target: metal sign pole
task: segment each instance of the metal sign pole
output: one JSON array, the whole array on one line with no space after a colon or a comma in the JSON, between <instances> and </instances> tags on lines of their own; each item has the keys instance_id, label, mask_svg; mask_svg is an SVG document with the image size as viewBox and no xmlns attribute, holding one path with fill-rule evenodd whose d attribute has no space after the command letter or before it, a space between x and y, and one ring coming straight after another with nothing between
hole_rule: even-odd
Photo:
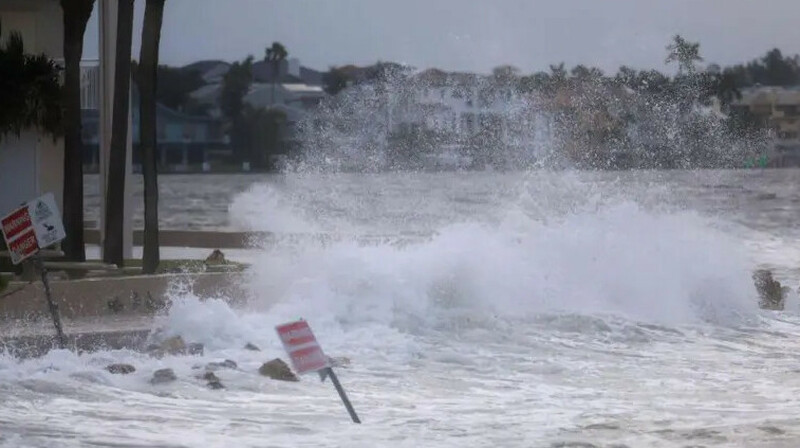
<instances>
[{"instance_id":1,"label":"metal sign pole","mask_svg":"<svg viewBox=\"0 0 800 448\"><path fill-rule=\"evenodd\" d=\"M340 397L350 416L354 423L360 424L361 422L353 407L346 394L335 373L331 367L326 367L328 368L324 369L325 375L330 377ZM324 382L324 375L323 380Z\"/></svg>"},{"instance_id":2,"label":"metal sign pole","mask_svg":"<svg viewBox=\"0 0 800 448\"><path fill-rule=\"evenodd\" d=\"M47 276L47 272L42 259L41 255L37 254L34 258L37 266L40 271L42 280L44 287L49 309L53 320L56 331L59 348L62 349L66 349L66 338L64 334L60 317L57 303L53 300Z\"/></svg>"}]
</instances>

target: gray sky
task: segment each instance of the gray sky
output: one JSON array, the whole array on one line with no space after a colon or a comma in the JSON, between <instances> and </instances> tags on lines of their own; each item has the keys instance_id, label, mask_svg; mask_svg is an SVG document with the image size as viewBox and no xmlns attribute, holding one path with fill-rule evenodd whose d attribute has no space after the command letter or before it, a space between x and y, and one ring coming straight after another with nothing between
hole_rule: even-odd
<instances>
[{"instance_id":1,"label":"gray sky","mask_svg":"<svg viewBox=\"0 0 800 448\"><path fill-rule=\"evenodd\" d=\"M257 59L263 57L265 47L275 40L282 42L303 65L323 70L330 66L351 63L366 64L381 60L407 63L420 68L437 67L445 69L487 72L497 65L512 64L527 72L547 69L548 64L564 61L569 66L581 63L613 71L623 64L639 68L656 68L664 70L664 48L673 34L680 33L687 39L701 42L701 52L706 61L724 65L750 60L775 47L789 54L800 53L800 0L384 0L166 0L161 52L161 63L180 65L202 59L239 60L252 53ZM87 58L97 57L97 24L95 16L89 24L85 54ZM135 26L134 58L138 58L138 44L144 0L137 0L137 21Z\"/></svg>"}]
</instances>

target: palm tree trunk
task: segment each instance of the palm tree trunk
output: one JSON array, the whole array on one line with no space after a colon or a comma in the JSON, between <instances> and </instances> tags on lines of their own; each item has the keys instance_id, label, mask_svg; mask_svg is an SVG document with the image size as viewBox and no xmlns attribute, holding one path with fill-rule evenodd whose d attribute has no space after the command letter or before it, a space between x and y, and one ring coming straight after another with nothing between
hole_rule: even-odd
<instances>
[{"instance_id":1,"label":"palm tree trunk","mask_svg":"<svg viewBox=\"0 0 800 448\"><path fill-rule=\"evenodd\" d=\"M61 0L64 30L64 42L65 78L63 91L65 114L63 196L63 220L67 236L61 245L67 259L75 261L85 261L83 192L83 148L81 134L80 61L82 56L84 35L94 4L94 0Z\"/></svg>"},{"instance_id":2,"label":"palm tree trunk","mask_svg":"<svg viewBox=\"0 0 800 448\"><path fill-rule=\"evenodd\" d=\"M145 9L140 56L139 77L140 99L140 139L142 151L142 170L144 182L144 241L142 265L143 274L153 274L158 267L160 259L159 245L158 198L157 173L157 126L156 103L157 73L159 54L159 47L164 5L165 0L147 0Z\"/></svg>"},{"instance_id":3,"label":"palm tree trunk","mask_svg":"<svg viewBox=\"0 0 800 448\"><path fill-rule=\"evenodd\" d=\"M131 55L133 20L133 0L119 0L118 7L114 81L114 91L112 121L112 131L108 170L103 261L121 266L124 264L123 244L123 231L125 188L125 179L130 96Z\"/></svg>"}]
</instances>

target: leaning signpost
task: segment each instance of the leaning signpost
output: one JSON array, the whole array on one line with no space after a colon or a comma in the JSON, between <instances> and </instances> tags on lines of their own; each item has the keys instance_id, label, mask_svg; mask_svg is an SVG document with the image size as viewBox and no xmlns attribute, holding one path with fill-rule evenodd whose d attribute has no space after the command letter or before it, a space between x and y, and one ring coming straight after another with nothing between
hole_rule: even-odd
<instances>
[{"instance_id":1,"label":"leaning signpost","mask_svg":"<svg viewBox=\"0 0 800 448\"><path fill-rule=\"evenodd\" d=\"M59 348L66 348L66 340L61 323L57 304L52 297L45 267L39 254L40 250L56 244L64 239L66 235L54 197L52 193L48 193L19 207L4 217L0 221L3 236L13 264L18 264L29 258L34 257L34 261L41 274L43 284L49 309L52 316L58 339Z\"/></svg>"},{"instance_id":2,"label":"leaning signpost","mask_svg":"<svg viewBox=\"0 0 800 448\"><path fill-rule=\"evenodd\" d=\"M318 372L323 383L326 377L330 377L342 401L354 423L361 423L361 422L331 366L328 358L323 352L307 322L303 320L278 325L276 329L295 371L299 374Z\"/></svg>"}]
</instances>

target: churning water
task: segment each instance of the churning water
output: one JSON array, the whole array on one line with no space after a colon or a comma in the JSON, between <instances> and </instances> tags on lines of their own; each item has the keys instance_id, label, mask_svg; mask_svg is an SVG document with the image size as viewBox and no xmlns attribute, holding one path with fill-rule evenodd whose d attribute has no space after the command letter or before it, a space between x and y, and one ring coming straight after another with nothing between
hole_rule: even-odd
<instances>
[{"instance_id":1,"label":"churning water","mask_svg":"<svg viewBox=\"0 0 800 448\"><path fill-rule=\"evenodd\" d=\"M757 264L774 267L789 286L797 287L799 171L777 170L761 172L518 173L327 175L291 175L265 178L246 189L241 177L210 189L204 177L165 178L164 189L195 182L194 195L217 195L209 204L228 203L226 210L208 211L217 226L243 229L384 236L367 244L346 238L324 244L270 245L258 251L247 279L253 295L245 309L232 309L222 300L200 301L189 292L175 295L173 309L158 321L170 332L207 345L205 356L154 359L124 350L83 355L55 351L41 359L20 361L0 356L0 446L336 447L623 446L703 446L794 447L800 442L800 305L793 294L786 312L761 312L750 276ZM349 357L353 363L339 374L365 424L352 426L331 385L310 376L298 383L277 383L257 375L261 362L283 355L273 325L301 317L309 320L328 355ZM227 358L235 360L240 368L217 372L228 389L211 391L196 376L195 365ZM147 382L155 369L172 367L180 378L173 384L154 386ZM134 363L137 373L114 377L103 369L110 362ZM193 220L193 216L167 212L168 221ZM261 346L262 353L243 350L247 341Z\"/></svg>"}]
</instances>

